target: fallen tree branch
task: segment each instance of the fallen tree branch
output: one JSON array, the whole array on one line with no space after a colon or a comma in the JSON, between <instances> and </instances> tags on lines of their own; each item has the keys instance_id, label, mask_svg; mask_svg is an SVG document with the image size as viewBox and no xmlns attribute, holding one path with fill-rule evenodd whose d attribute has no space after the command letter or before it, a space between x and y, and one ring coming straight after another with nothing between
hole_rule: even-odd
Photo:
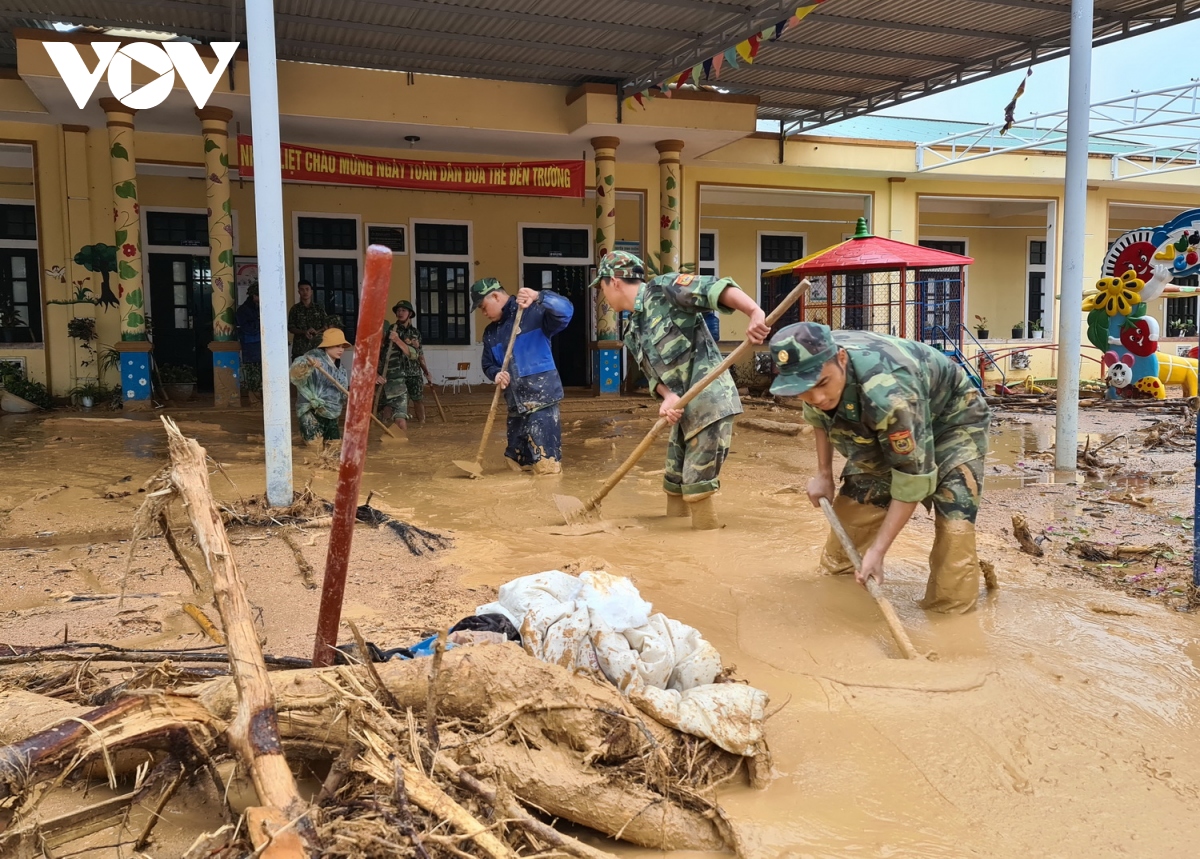
<instances>
[{"instance_id":1,"label":"fallen tree branch","mask_svg":"<svg viewBox=\"0 0 1200 859\"><path fill-rule=\"evenodd\" d=\"M1044 549L1034 540L1024 516L1015 513L1012 518L1013 533L1023 551L1035 557L1044 557Z\"/></svg>"},{"instance_id":2,"label":"fallen tree branch","mask_svg":"<svg viewBox=\"0 0 1200 859\"><path fill-rule=\"evenodd\" d=\"M250 774L260 801L268 810L262 814L263 826L269 830L278 825L278 813L295 827L310 849L316 851L316 834L282 749L272 691L246 594L218 508L209 489L206 452L195 440L185 438L171 419L163 417L171 460L170 482L184 503L214 590L214 596L228 643L229 658L239 704L228 730L229 742Z\"/></svg>"}]
</instances>

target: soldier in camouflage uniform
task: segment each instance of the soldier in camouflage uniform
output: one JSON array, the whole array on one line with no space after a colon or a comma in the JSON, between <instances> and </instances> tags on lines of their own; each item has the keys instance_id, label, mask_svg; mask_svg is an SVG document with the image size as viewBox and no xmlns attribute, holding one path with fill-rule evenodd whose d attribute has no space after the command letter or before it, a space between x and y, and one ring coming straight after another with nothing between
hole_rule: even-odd
<instances>
[{"instance_id":1,"label":"soldier in camouflage uniform","mask_svg":"<svg viewBox=\"0 0 1200 859\"><path fill-rule=\"evenodd\" d=\"M923 343L862 331L833 331L820 323L804 322L781 328L769 345L780 372L770 391L778 396L797 396L804 401L804 417L815 429L819 474L808 482L809 500L817 507L821 498L832 498L835 511L864 559L859 581L872 576L882 583L884 558L895 538L909 520L918 503L934 510L935 538L929 559L931 571L922 608L956 614L972 610L977 602L980 570L975 541L975 521L982 490L991 411L961 368L941 352ZM835 535L830 534L821 562L827 573L848 573L854 569ZM832 449L846 456L842 488L834 500Z\"/></svg>"},{"instance_id":2,"label":"soldier in camouflage uniform","mask_svg":"<svg viewBox=\"0 0 1200 859\"><path fill-rule=\"evenodd\" d=\"M424 423L423 386L428 373L421 345L421 335L412 322L415 316L415 310L410 302L402 300L392 308L398 320L393 324L385 324L377 383L384 386L379 412L383 423L393 422L402 430L406 430L411 407L417 420Z\"/></svg>"},{"instance_id":3,"label":"soldier in camouflage uniform","mask_svg":"<svg viewBox=\"0 0 1200 859\"><path fill-rule=\"evenodd\" d=\"M483 335L482 366L484 375L502 388L508 408L506 463L516 471L531 471L536 475L561 474L561 427L559 403L565 395L552 353L550 338L564 330L573 316L574 307L570 299L548 290L519 289L516 296L510 296L496 278L482 278L471 286L472 309L481 309L490 321ZM518 307L524 308L508 368L502 368Z\"/></svg>"},{"instance_id":4,"label":"soldier in camouflage uniform","mask_svg":"<svg viewBox=\"0 0 1200 859\"><path fill-rule=\"evenodd\" d=\"M291 356L293 360L316 348L321 341L323 332L334 324L326 312L314 303L312 285L307 281L301 280L298 285L299 302L291 307L288 313L288 330L293 336L291 348Z\"/></svg>"},{"instance_id":5,"label":"soldier in camouflage uniform","mask_svg":"<svg viewBox=\"0 0 1200 859\"><path fill-rule=\"evenodd\" d=\"M631 311L621 339L646 376L652 392L663 398L658 413L673 425L669 440L663 486L667 499L667 516L690 516L692 527L701 531L719 527L712 497L720 487L719 474L729 450L734 418L743 411L731 374L723 373L682 411L674 406L684 393L720 363L723 358L705 323L703 313L740 311L750 317L747 338L759 344L770 334L762 309L730 279L670 273L646 283L644 263L628 252L613 252L602 257L594 285L602 289L606 301L617 311Z\"/></svg>"}]
</instances>

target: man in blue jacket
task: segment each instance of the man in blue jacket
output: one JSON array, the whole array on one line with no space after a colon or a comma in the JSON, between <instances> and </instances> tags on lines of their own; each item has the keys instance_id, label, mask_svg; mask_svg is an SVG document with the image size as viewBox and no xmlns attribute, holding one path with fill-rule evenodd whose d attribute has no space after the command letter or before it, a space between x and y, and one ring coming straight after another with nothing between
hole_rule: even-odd
<instances>
[{"instance_id":1,"label":"man in blue jacket","mask_svg":"<svg viewBox=\"0 0 1200 859\"><path fill-rule=\"evenodd\" d=\"M574 308L569 299L547 290L520 289L516 296L510 296L496 278L484 278L471 285L472 309L481 309L490 321L483 335L482 366L484 374L504 391L508 409L506 461L515 470L531 471L538 475L561 473L561 424L558 404L565 394L551 351L550 338L565 329L571 320ZM501 369L518 306L524 309L508 369Z\"/></svg>"}]
</instances>

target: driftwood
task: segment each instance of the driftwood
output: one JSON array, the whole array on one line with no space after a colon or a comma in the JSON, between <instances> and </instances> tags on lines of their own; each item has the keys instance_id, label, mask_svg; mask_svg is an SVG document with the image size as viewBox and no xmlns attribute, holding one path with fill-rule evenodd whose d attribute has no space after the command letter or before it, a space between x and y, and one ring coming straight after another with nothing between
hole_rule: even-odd
<instances>
[{"instance_id":1,"label":"driftwood","mask_svg":"<svg viewBox=\"0 0 1200 859\"><path fill-rule=\"evenodd\" d=\"M298 792L294 778L282 751L271 688L246 594L218 508L209 489L206 452L194 439L186 439L170 419L163 417L171 459L170 481L187 511L214 590L214 596L228 643L233 679L238 691L239 706L228 728L229 741L250 774L262 805L277 810L288 822L295 822L296 831L311 842L316 838L307 816L307 807ZM264 820L276 819L277 815L265 811Z\"/></svg>"},{"instance_id":2,"label":"driftwood","mask_svg":"<svg viewBox=\"0 0 1200 859\"><path fill-rule=\"evenodd\" d=\"M195 669L181 672L162 658L223 658L218 652L132 651L96 644L6 649L11 672L37 678L39 661L61 658L160 662L114 686L104 686L92 669L77 668L73 685L52 674L50 688L74 697L74 704L14 690L0 696L0 762L0 797L16 810L0 839L0 855L15 843L24 852L45 844L62 845L117 825L135 851L144 848L169 805L193 774L207 773L226 807L228 792L213 759L233 751L252 780L261 805L247 808L242 826L227 826L196 840L184 857L253 854L276 859L393 855L402 840L419 859L514 859L521 854L564 854L581 859L614 859L535 818L530 808L651 849L740 850L739 839L712 796L714 787L741 774L744 759L654 721L608 682L538 661L511 643L459 646L434 658L267 673L236 564L208 487L203 450L166 420L173 465L158 481L156 505L179 496L185 503L224 626L232 675L189 686L176 685L198 677ZM40 799L72 776L87 776L104 775L114 790L132 773L136 783L113 798L51 818L37 815ZM335 759L314 806L299 801L285 752L293 761ZM769 753L764 742L747 772L770 770ZM88 700L106 700L99 708L80 706ZM78 687L86 673L91 691Z\"/></svg>"},{"instance_id":3,"label":"driftwood","mask_svg":"<svg viewBox=\"0 0 1200 859\"><path fill-rule=\"evenodd\" d=\"M1030 555L1037 557L1044 557L1044 549L1034 540L1024 516L1015 513L1012 518L1013 533L1023 551Z\"/></svg>"},{"instance_id":4,"label":"driftwood","mask_svg":"<svg viewBox=\"0 0 1200 859\"><path fill-rule=\"evenodd\" d=\"M1115 546L1098 544L1091 541L1079 540L1072 543L1069 549L1083 559L1096 562L1106 562L1117 561L1129 558L1137 558L1149 555L1162 555L1174 553L1172 547L1166 544L1144 545L1121 545Z\"/></svg>"}]
</instances>

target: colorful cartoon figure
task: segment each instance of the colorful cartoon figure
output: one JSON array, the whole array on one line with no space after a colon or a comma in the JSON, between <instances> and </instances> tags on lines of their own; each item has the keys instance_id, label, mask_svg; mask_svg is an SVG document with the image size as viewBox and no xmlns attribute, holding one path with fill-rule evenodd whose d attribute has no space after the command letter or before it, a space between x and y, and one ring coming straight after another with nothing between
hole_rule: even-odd
<instances>
[{"instance_id":1,"label":"colorful cartoon figure","mask_svg":"<svg viewBox=\"0 0 1200 859\"><path fill-rule=\"evenodd\" d=\"M1174 280L1200 271L1200 208L1185 213L1158 228L1142 228L1128 232L1114 242L1104 260L1103 276L1096 284L1095 291L1085 298L1083 309L1087 314L1088 340L1103 353L1101 365L1110 398L1140 398L1166 399L1167 385L1180 385L1185 396L1195 396L1198 390L1196 357L1181 357L1157 350L1160 333L1158 321L1147 314L1147 304L1162 295Z\"/></svg>"}]
</instances>

